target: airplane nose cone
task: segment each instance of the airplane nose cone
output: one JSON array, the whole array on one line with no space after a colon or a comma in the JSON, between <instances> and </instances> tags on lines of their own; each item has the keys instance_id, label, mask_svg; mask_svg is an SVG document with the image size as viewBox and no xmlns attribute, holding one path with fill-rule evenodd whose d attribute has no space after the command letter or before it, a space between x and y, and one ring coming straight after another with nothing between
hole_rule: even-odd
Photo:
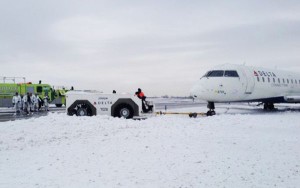
<instances>
[{"instance_id":1,"label":"airplane nose cone","mask_svg":"<svg viewBox=\"0 0 300 188\"><path fill-rule=\"evenodd\" d=\"M196 83L198 84L194 85L190 92L190 96L191 96L196 99L197 98L201 97L203 95L204 89L203 85L200 83Z\"/></svg>"},{"instance_id":2,"label":"airplane nose cone","mask_svg":"<svg viewBox=\"0 0 300 188\"><path fill-rule=\"evenodd\" d=\"M195 87L193 87L190 92L190 96L194 98L197 98L198 96L197 91Z\"/></svg>"}]
</instances>

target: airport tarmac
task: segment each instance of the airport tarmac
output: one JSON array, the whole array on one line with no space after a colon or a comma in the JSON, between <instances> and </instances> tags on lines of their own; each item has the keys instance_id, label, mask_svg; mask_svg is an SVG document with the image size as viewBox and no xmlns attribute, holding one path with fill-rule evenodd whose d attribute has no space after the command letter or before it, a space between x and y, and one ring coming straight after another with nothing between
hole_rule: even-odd
<instances>
[{"instance_id":1,"label":"airport tarmac","mask_svg":"<svg viewBox=\"0 0 300 188\"><path fill-rule=\"evenodd\" d=\"M15 113L12 108L8 108L4 109L2 108L0 111L0 122L11 121L23 119L36 118L41 116L45 116L49 113L57 112L58 113L63 113L65 112L65 108L63 107L50 107L48 112L43 110L38 112L31 112L29 115L21 113L22 114L15 114Z\"/></svg>"},{"instance_id":2,"label":"airport tarmac","mask_svg":"<svg viewBox=\"0 0 300 188\"><path fill-rule=\"evenodd\" d=\"M255 103L231 103L233 104L225 103L220 103L216 104L216 113L218 114L254 114L275 113L279 113L287 111L292 111L290 112L296 111L300 112L300 107L296 104L276 104L274 111L267 111L263 110L262 106L259 106ZM162 112L184 112L182 111L203 113L207 112L207 103L203 102L204 101L199 102L195 102L191 100L186 100L162 99L154 100L155 108L157 112L161 111ZM65 107L59 107L51 106L49 112L42 111L38 112L34 112L29 115L15 115L15 114L12 108L0 108L0 122L11 121L25 119L33 118L37 118L41 116L46 116L50 113L66 113Z\"/></svg>"},{"instance_id":3,"label":"airport tarmac","mask_svg":"<svg viewBox=\"0 0 300 188\"><path fill-rule=\"evenodd\" d=\"M53 106L49 108L49 112L42 111L36 112L34 112L29 115L24 114L18 115L15 114L13 108L1 108L0 111L0 122L11 121L23 119L36 118L41 116L45 116L49 113L55 112L60 113L65 113L65 107L60 107L60 108ZM186 108L195 107L205 107L207 103L199 102L194 102L191 100L161 100L163 101L158 100L154 101L154 102L156 109L156 111L166 111L174 109Z\"/></svg>"}]
</instances>

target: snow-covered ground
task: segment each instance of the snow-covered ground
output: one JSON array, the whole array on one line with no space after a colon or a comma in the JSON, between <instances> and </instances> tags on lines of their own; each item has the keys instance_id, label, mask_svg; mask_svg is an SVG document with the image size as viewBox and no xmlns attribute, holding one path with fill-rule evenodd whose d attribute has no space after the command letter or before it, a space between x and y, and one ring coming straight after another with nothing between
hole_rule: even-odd
<instances>
[{"instance_id":1,"label":"snow-covered ground","mask_svg":"<svg viewBox=\"0 0 300 188\"><path fill-rule=\"evenodd\" d=\"M76 188L123 187L134 188L146 187L153 188L160 187L164 188L174 187L178 188L191 187L201 188L214 187L242 188L255 187L263 188L276 187L288 188L293 187L300 187L300 111L282 111L267 113L263 113L256 107L236 106L229 110L225 106L217 109L218 115L211 117L189 118L185 116L159 116L140 121L120 119L106 116L82 117L71 117L61 113L51 113L47 116L36 118L6 122L0 123L0 188L13 188L49 187ZM199 111L200 108L179 109L178 111ZM204 106L200 110L205 110Z\"/></svg>"}]
</instances>

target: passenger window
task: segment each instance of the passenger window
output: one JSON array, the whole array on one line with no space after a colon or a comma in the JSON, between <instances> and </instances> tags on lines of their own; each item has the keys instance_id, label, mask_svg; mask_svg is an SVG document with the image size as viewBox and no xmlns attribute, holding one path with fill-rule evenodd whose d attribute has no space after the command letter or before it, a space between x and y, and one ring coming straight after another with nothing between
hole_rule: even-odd
<instances>
[{"instance_id":1,"label":"passenger window","mask_svg":"<svg viewBox=\"0 0 300 188\"><path fill-rule=\"evenodd\" d=\"M289 84L289 79L287 79L287 84Z\"/></svg>"},{"instance_id":2,"label":"passenger window","mask_svg":"<svg viewBox=\"0 0 300 188\"><path fill-rule=\"evenodd\" d=\"M293 80L291 78L291 82L293 85Z\"/></svg>"},{"instance_id":3,"label":"passenger window","mask_svg":"<svg viewBox=\"0 0 300 188\"><path fill-rule=\"evenodd\" d=\"M264 76L263 78L262 76L262 81L265 82Z\"/></svg>"},{"instance_id":4,"label":"passenger window","mask_svg":"<svg viewBox=\"0 0 300 188\"><path fill-rule=\"evenodd\" d=\"M274 77L273 79L273 83L275 83L276 82Z\"/></svg>"},{"instance_id":5,"label":"passenger window","mask_svg":"<svg viewBox=\"0 0 300 188\"><path fill-rule=\"evenodd\" d=\"M257 81L260 82L260 80L258 76L257 77Z\"/></svg>"},{"instance_id":6,"label":"passenger window","mask_svg":"<svg viewBox=\"0 0 300 188\"><path fill-rule=\"evenodd\" d=\"M238 71L227 70L229 71L225 71L225 75L223 76L228 77L239 77L238 73L236 72Z\"/></svg>"},{"instance_id":7,"label":"passenger window","mask_svg":"<svg viewBox=\"0 0 300 188\"><path fill-rule=\"evenodd\" d=\"M224 73L224 71L220 70L216 70L214 71L210 71L207 75L207 77L223 77Z\"/></svg>"},{"instance_id":8,"label":"passenger window","mask_svg":"<svg viewBox=\"0 0 300 188\"><path fill-rule=\"evenodd\" d=\"M278 78L278 83L280 83L280 78Z\"/></svg>"},{"instance_id":9,"label":"passenger window","mask_svg":"<svg viewBox=\"0 0 300 188\"><path fill-rule=\"evenodd\" d=\"M295 84L297 84L297 80L295 80Z\"/></svg>"},{"instance_id":10,"label":"passenger window","mask_svg":"<svg viewBox=\"0 0 300 188\"><path fill-rule=\"evenodd\" d=\"M270 84L270 78L268 76L268 81Z\"/></svg>"},{"instance_id":11,"label":"passenger window","mask_svg":"<svg viewBox=\"0 0 300 188\"><path fill-rule=\"evenodd\" d=\"M285 79L283 79L283 83L285 83Z\"/></svg>"}]
</instances>

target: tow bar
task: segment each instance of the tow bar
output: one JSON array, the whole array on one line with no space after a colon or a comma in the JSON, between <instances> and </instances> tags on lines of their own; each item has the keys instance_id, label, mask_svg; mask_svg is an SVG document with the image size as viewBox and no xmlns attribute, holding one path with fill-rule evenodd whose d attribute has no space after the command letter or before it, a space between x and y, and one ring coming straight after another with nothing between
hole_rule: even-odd
<instances>
[{"instance_id":1,"label":"tow bar","mask_svg":"<svg viewBox=\"0 0 300 188\"><path fill-rule=\"evenodd\" d=\"M196 118L198 116L207 116L207 113L201 113L193 112L195 113L188 112L190 113L186 112L165 112L159 111L161 112L156 112L157 115L187 115L191 118Z\"/></svg>"}]
</instances>

